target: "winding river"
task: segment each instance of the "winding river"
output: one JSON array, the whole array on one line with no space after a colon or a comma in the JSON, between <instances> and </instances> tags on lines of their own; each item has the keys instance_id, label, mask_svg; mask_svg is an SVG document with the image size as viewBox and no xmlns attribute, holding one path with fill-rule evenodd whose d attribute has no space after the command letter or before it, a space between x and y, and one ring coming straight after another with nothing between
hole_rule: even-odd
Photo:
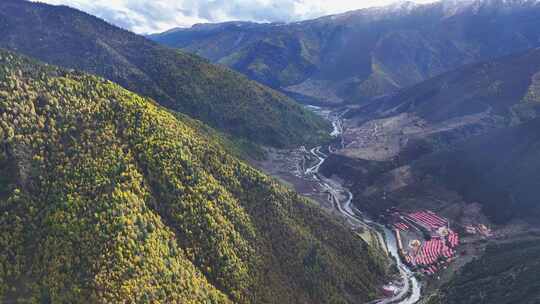
<instances>
[{"instance_id":1,"label":"winding river","mask_svg":"<svg viewBox=\"0 0 540 304\"><path fill-rule=\"evenodd\" d=\"M316 164L304 170L304 176L317 181L324 191L328 193L330 199L335 207L348 221L353 228L361 227L365 229L369 229L380 235L379 231L383 231L385 243L391 256L396 262L403 284L397 293L391 297L370 302L370 304L413 304L418 302L421 297L421 284L413 274L401 261L398 255L397 242L393 233L383 225L372 221L366 217L357 209L353 210L352 202L354 197L350 191L342 185L319 174L320 168L328 156L320 150L324 147L319 146L311 149L309 153L318 160ZM343 136L343 122L342 117L345 112L338 114L329 112L324 116L331 120L333 128L332 136L340 137L342 148L344 143ZM343 193L345 193L346 200L341 199ZM329 146L328 151L333 150Z\"/></svg>"}]
</instances>

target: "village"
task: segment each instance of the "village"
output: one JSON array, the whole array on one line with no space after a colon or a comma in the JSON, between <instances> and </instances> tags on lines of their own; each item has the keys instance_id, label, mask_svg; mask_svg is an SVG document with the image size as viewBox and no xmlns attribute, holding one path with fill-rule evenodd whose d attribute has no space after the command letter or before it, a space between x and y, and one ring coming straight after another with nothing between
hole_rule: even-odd
<instances>
[{"instance_id":1,"label":"village","mask_svg":"<svg viewBox=\"0 0 540 304\"><path fill-rule=\"evenodd\" d=\"M411 212L406 212L394 208L387 210L386 225L394 232L397 242L399 255L403 263L407 265L412 270L430 277L434 276L441 270L446 269L449 265L458 255L457 249L460 243L460 236L457 231L457 227L452 227L449 220L429 210L422 210ZM464 231L470 234L481 234L488 238L491 233L490 229L483 225L472 226L462 227Z\"/></svg>"}]
</instances>

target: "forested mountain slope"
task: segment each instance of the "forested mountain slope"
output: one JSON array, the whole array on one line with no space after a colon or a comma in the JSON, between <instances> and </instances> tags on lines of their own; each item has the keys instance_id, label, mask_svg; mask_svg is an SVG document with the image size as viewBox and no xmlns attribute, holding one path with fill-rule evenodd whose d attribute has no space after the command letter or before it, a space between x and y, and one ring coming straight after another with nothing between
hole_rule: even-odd
<instances>
[{"instance_id":1,"label":"forested mountain slope","mask_svg":"<svg viewBox=\"0 0 540 304\"><path fill-rule=\"evenodd\" d=\"M151 97L163 106L201 120L213 127L249 141L279 147L315 142L325 137L328 124L320 118L296 104L292 100L277 92L252 81L226 68L213 65L196 56L161 46L142 37L108 24L102 20L71 8L60 6L53 6L21 0L2 0L0 4L0 46L39 59L48 63L85 71L102 76L144 96Z\"/></svg>"},{"instance_id":2,"label":"forested mountain slope","mask_svg":"<svg viewBox=\"0 0 540 304\"><path fill-rule=\"evenodd\" d=\"M537 276L540 271L540 245L537 238L525 241L520 241L490 245L483 256L467 265L452 281L443 288L439 296L432 298L429 304L511 304L515 303L530 304L540 303L540 281Z\"/></svg>"},{"instance_id":3,"label":"forested mountain slope","mask_svg":"<svg viewBox=\"0 0 540 304\"><path fill-rule=\"evenodd\" d=\"M360 239L312 204L229 154L218 144L194 128L196 124L164 109L151 100L140 97L106 80L78 72L69 72L0 50L0 232L0 303L13 303L28 300L45 303L109 303L113 302L214 303L348 303L365 302L374 298L384 275L378 256Z\"/></svg>"},{"instance_id":4,"label":"forested mountain slope","mask_svg":"<svg viewBox=\"0 0 540 304\"><path fill-rule=\"evenodd\" d=\"M336 103L344 102L361 103L369 100L373 97L393 92L469 63L498 57L540 45L540 3L535 0L477 0L465 1L443 0L436 3L421 5L410 2L402 2L385 7L365 9L312 20L287 24L260 24L237 22L218 24L201 24L189 29L177 29L151 36L155 41L201 55L213 61L225 64L263 83L325 102Z\"/></svg>"}]
</instances>

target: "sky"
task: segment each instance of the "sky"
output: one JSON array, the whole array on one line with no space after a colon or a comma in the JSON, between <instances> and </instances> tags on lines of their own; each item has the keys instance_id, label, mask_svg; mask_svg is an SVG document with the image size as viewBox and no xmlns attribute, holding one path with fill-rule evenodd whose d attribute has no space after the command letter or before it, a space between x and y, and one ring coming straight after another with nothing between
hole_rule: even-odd
<instances>
[{"instance_id":1,"label":"sky","mask_svg":"<svg viewBox=\"0 0 540 304\"><path fill-rule=\"evenodd\" d=\"M236 20L263 22L289 22L303 20L362 8L386 5L395 2L395 0L38 0L45 3L67 5L100 17L113 24L138 33L152 33L161 32L176 27L188 27L196 23L220 22ZM433 0L414 0L414 2L422 3L433 2Z\"/></svg>"}]
</instances>

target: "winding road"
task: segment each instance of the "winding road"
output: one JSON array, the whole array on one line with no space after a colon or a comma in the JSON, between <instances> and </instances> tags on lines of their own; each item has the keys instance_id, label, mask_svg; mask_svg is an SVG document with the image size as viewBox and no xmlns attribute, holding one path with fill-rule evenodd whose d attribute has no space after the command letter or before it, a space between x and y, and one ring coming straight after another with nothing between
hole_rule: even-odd
<instances>
[{"instance_id":1,"label":"winding road","mask_svg":"<svg viewBox=\"0 0 540 304\"><path fill-rule=\"evenodd\" d=\"M353 210L352 201L354 197L352 193L348 189L332 180L326 178L319 173L320 168L328 157L325 153L321 152L322 146L310 149L309 152L317 160L315 164L305 170L304 177L312 179L318 182L322 189L329 194L329 198L335 207L347 220L353 228L362 228L371 230L380 235L380 231L384 231L384 238L389 252L396 262L403 284L399 291L395 295L391 297L370 302L370 304L413 304L418 302L421 297L421 285L413 274L401 261L398 255L397 244L395 237L391 231L382 225L372 221L363 216L361 212L357 209ZM333 128L331 135L337 137L341 137L341 145L344 146L343 133L343 122L342 117L347 111L338 114L330 113L324 116L331 120ZM343 202L340 198L344 192L346 198ZM327 150L331 151L330 146Z\"/></svg>"},{"instance_id":2,"label":"winding road","mask_svg":"<svg viewBox=\"0 0 540 304\"><path fill-rule=\"evenodd\" d=\"M390 253L397 262L397 266L403 281L404 285L396 295L390 298L379 300L374 303L381 304L389 304L393 303L406 304L412 304L416 303L420 300L421 296L421 286L418 280L414 275L401 261L399 257L394 234L390 230L385 227L383 227L388 249Z\"/></svg>"}]
</instances>

